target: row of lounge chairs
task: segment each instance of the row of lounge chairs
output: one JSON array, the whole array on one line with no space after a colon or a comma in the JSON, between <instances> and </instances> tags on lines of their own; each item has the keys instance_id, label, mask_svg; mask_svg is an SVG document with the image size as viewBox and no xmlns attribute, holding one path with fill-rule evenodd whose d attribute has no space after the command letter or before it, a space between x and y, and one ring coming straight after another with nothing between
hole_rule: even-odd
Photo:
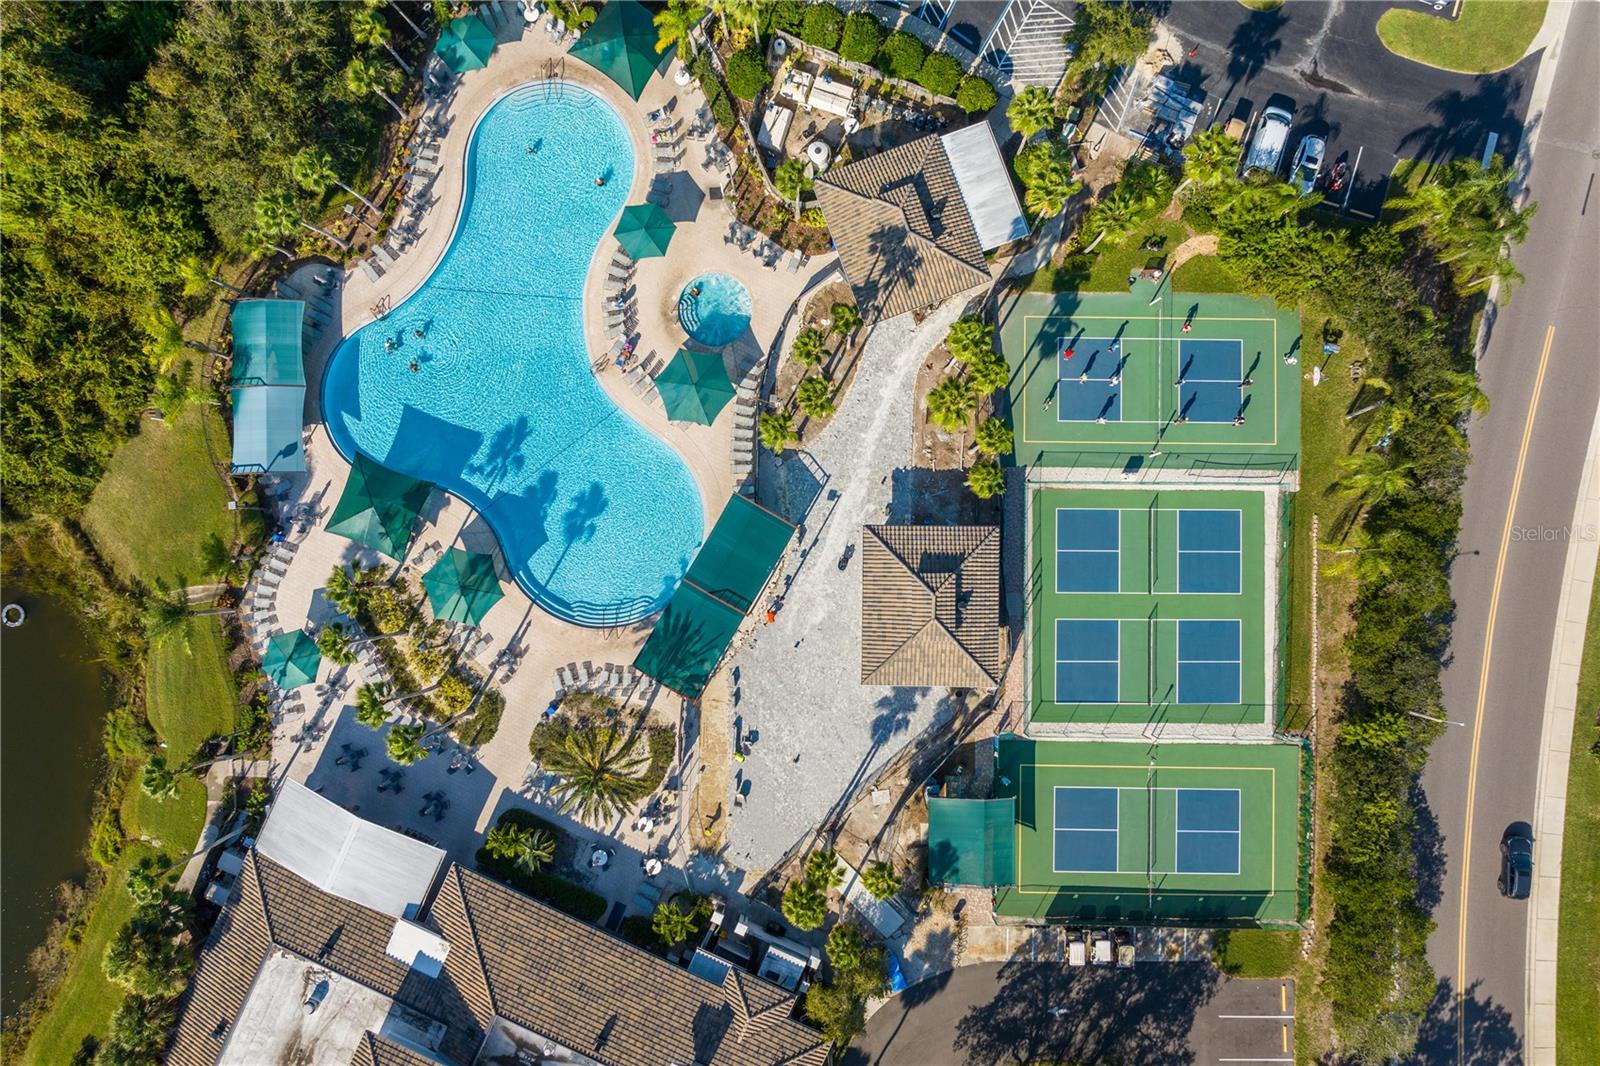
<instances>
[{"instance_id":1,"label":"row of lounge chairs","mask_svg":"<svg viewBox=\"0 0 1600 1066\"><path fill-rule=\"evenodd\" d=\"M635 696L644 701L651 699L660 690L660 682L644 674L631 665L604 664L597 669L592 661L586 661L580 665L572 662L556 669L556 699L575 693L587 693L615 699L624 707Z\"/></svg>"}]
</instances>

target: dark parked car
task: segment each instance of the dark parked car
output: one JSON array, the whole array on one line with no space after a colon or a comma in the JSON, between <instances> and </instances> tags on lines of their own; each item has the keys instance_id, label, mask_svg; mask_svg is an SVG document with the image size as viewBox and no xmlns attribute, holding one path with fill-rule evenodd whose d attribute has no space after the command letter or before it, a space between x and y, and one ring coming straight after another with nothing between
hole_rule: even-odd
<instances>
[{"instance_id":1,"label":"dark parked car","mask_svg":"<svg viewBox=\"0 0 1600 1066\"><path fill-rule=\"evenodd\" d=\"M1498 885L1503 896L1514 899L1526 899L1530 895L1533 872L1533 842L1530 825L1519 821L1508 827L1503 836L1501 844L1502 860Z\"/></svg>"}]
</instances>

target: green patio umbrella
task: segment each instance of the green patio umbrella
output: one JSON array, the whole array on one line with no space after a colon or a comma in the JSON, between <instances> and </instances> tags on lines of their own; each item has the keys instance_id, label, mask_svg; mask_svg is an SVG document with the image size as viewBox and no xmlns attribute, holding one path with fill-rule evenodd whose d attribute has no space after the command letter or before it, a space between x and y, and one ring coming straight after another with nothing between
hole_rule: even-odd
<instances>
[{"instance_id":1,"label":"green patio umbrella","mask_svg":"<svg viewBox=\"0 0 1600 1066\"><path fill-rule=\"evenodd\" d=\"M263 657L262 670L281 689L292 689L314 682L321 660L321 654L315 641L302 631L280 634L269 639Z\"/></svg>"},{"instance_id":2,"label":"green patio umbrella","mask_svg":"<svg viewBox=\"0 0 1600 1066\"><path fill-rule=\"evenodd\" d=\"M442 33L435 47L435 51L454 74L459 74L485 66L496 45L495 35L476 14L455 18Z\"/></svg>"},{"instance_id":3,"label":"green patio umbrella","mask_svg":"<svg viewBox=\"0 0 1600 1066\"><path fill-rule=\"evenodd\" d=\"M649 203L626 206L615 229L615 235L623 250L634 260L655 256L664 255L675 230L675 224L661 207Z\"/></svg>"},{"instance_id":4,"label":"green patio umbrella","mask_svg":"<svg viewBox=\"0 0 1600 1066\"><path fill-rule=\"evenodd\" d=\"M634 99L638 100L648 80L660 68L666 57L656 49L658 35L651 12L635 0L609 0L601 9L596 20L569 51L570 55L592 66L615 82Z\"/></svg>"},{"instance_id":5,"label":"green patio umbrella","mask_svg":"<svg viewBox=\"0 0 1600 1066\"><path fill-rule=\"evenodd\" d=\"M452 548L423 576L423 583L436 618L446 621L477 625L503 594L492 556Z\"/></svg>"},{"instance_id":6,"label":"green patio umbrella","mask_svg":"<svg viewBox=\"0 0 1600 1066\"><path fill-rule=\"evenodd\" d=\"M655 378L669 420L710 425L724 406L733 398L735 389L726 371L722 355L717 352L703 352L680 349L672 360Z\"/></svg>"},{"instance_id":7,"label":"green patio umbrella","mask_svg":"<svg viewBox=\"0 0 1600 1066\"><path fill-rule=\"evenodd\" d=\"M343 492L326 527L328 531L341 535L397 559L401 558L410 539L412 528L433 489L433 484L387 469L358 452Z\"/></svg>"}]
</instances>

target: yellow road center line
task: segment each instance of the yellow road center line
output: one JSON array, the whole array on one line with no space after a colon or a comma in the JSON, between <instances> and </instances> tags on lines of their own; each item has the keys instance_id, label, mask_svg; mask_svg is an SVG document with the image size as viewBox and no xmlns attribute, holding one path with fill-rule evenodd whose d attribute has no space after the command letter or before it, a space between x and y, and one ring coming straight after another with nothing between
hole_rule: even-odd
<instances>
[{"instance_id":1,"label":"yellow road center line","mask_svg":"<svg viewBox=\"0 0 1600 1066\"><path fill-rule=\"evenodd\" d=\"M1475 790L1497 615L1504 570L1533 427L1555 333L1553 324L1548 327L1529 402L1508 502L1491 590L1477 692L1469 764L1461 868L1461 882L1458 918L1458 954L1456 976L1457 1062L1466 1062L1464 1008L1467 967L1467 928Z\"/></svg>"}]
</instances>

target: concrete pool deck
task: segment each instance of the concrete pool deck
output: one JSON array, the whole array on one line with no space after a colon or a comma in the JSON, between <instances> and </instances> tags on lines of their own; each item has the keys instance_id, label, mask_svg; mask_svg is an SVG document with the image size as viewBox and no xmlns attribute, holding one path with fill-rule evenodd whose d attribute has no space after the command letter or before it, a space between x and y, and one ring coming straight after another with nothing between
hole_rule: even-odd
<instances>
[{"instance_id":1,"label":"concrete pool deck","mask_svg":"<svg viewBox=\"0 0 1600 1066\"><path fill-rule=\"evenodd\" d=\"M650 82L637 104L591 67L572 59L540 27L517 28L518 38L502 40L488 66L456 80L449 94L428 109L445 124L439 143L440 170L421 189L429 204L418 235L376 283L354 269L334 292L334 322L306 349L308 472L285 479L277 498L286 513L304 513L307 521L290 537L295 552L274 592L274 622L253 632L258 642L266 633L319 626L338 617L322 591L333 568L358 560L367 565L389 560L321 528L344 488L350 467L322 426L320 387L325 364L342 339L400 304L423 284L449 246L465 192L465 160L474 125L500 95L559 69L562 80L596 93L618 112L634 143L635 165L628 203L643 202L652 177L650 132L644 116L669 105L682 131L704 99L695 87L674 85L675 64ZM558 619L535 604L516 583L503 581L504 596L479 627L492 640L472 661L481 672L509 645L522 653L512 677L498 669L489 679L507 698L498 734L478 752L475 773L446 775L445 759L435 755L408 769L405 796L377 792L376 768L387 766L382 735L353 723L355 680L349 671L322 664L319 690L301 689L306 712L277 723L272 757L279 771L306 782L382 824L409 827L433 838L456 859L469 864L482 835L505 806L543 807L524 779L529 765L528 736L556 691L555 668L569 662L631 663L653 620L607 629L585 628ZM772 347L797 297L834 266L834 256L812 258L800 271L773 270L725 240L734 220L726 202L710 200L706 189L723 178L704 164L707 142L684 139L668 210L679 223L666 256L641 261L635 275L638 351L669 359L687 336L676 318L676 299L685 282L709 269L728 273L750 288L754 305L750 330L726 350L735 382ZM730 462L734 404L709 427L668 423L661 407L636 396L613 366L597 376L616 405L674 448L696 478L709 530L735 487ZM408 561L434 543L499 553L492 532L463 499L435 492L408 549ZM597 248L583 293L590 359L610 349L600 324L601 287L616 242L608 238ZM574 829L578 834L681 858L687 851L681 827L671 826L666 837ZM367 747L369 762L350 773L325 753L342 742ZM442 821L419 817L420 796L430 789L444 789L452 803ZM662 721L681 722L681 699L662 690L651 710ZM420 577L420 568L402 559L408 578ZM315 740L295 739L313 723Z\"/></svg>"}]
</instances>

